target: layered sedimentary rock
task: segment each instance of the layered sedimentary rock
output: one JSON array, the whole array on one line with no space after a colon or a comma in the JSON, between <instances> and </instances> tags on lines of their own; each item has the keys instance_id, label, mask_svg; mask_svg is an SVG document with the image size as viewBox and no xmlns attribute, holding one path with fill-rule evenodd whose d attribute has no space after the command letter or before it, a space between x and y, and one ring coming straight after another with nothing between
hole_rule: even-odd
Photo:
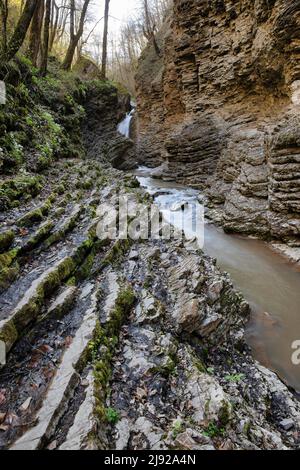
<instances>
[{"instance_id":1,"label":"layered sedimentary rock","mask_svg":"<svg viewBox=\"0 0 300 470\"><path fill-rule=\"evenodd\" d=\"M139 147L142 158L150 164L166 161L168 165L167 176L206 190L212 202L223 208L223 222L226 229L265 236L272 236L299 244L300 180L300 123L299 116L300 94L300 2L293 0L245 0L241 1L223 0L174 0L173 10L158 37L161 53L157 55L151 45L143 52L137 77L139 120Z\"/></svg>"},{"instance_id":2,"label":"layered sedimentary rock","mask_svg":"<svg viewBox=\"0 0 300 470\"><path fill-rule=\"evenodd\" d=\"M115 167L121 169L132 169L135 165L135 154L133 141L122 136L117 130L117 124L131 108L130 103L130 95L120 95L115 88L107 85L104 92L95 88L90 90L87 97L86 112L86 117L83 129L84 140L88 156L92 157L97 154L99 160L109 162Z\"/></svg>"}]
</instances>

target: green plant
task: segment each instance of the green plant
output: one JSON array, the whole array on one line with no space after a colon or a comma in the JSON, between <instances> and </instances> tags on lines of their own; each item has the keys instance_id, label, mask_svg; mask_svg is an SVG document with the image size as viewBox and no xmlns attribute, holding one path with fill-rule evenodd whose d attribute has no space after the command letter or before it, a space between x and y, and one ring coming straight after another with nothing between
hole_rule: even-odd
<instances>
[{"instance_id":1,"label":"green plant","mask_svg":"<svg viewBox=\"0 0 300 470\"><path fill-rule=\"evenodd\" d=\"M105 409L105 416L108 423L112 424L116 424L120 419L120 413L116 410L110 407Z\"/></svg>"},{"instance_id":2,"label":"green plant","mask_svg":"<svg viewBox=\"0 0 300 470\"><path fill-rule=\"evenodd\" d=\"M172 427L172 435L173 439L177 439L176 438L181 431L182 431L183 427L183 422L179 419L178 419L174 421Z\"/></svg>"},{"instance_id":3,"label":"green plant","mask_svg":"<svg viewBox=\"0 0 300 470\"><path fill-rule=\"evenodd\" d=\"M244 380L245 374L241 373L239 374L229 374L225 376L225 378L227 381L236 383L242 380L243 378Z\"/></svg>"},{"instance_id":4,"label":"green plant","mask_svg":"<svg viewBox=\"0 0 300 470\"><path fill-rule=\"evenodd\" d=\"M221 436L225 433L225 429L223 427L219 427L217 423L213 422L210 422L203 432L203 435L212 438L216 437Z\"/></svg>"}]
</instances>

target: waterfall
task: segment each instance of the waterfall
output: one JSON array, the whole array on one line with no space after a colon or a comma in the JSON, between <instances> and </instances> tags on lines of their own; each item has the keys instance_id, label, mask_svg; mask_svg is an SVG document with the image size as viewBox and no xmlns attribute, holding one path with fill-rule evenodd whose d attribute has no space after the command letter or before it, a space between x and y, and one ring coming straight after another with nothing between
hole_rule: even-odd
<instances>
[{"instance_id":1,"label":"waterfall","mask_svg":"<svg viewBox=\"0 0 300 470\"><path fill-rule=\"evenodd\" d=\"M134 108L128 113L127 113L125 118L119 123L117 128L118 132L125 136L125 137L129 138L130 134L130 127L131 121L135 110Z\"/></svg>"}]
</instances>

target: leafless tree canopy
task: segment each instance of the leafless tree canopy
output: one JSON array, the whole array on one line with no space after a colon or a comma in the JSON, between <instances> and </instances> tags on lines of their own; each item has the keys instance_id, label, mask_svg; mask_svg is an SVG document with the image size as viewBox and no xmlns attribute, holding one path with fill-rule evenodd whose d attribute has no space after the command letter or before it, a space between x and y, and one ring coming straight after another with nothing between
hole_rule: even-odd
<instances>
[{"instance_id":1,"label":"leafless tree canopy","mask_svg":"<svg viewBox=\"0 0 300 470\"><path fill-rule=\"evenodd\" d=\"M74 62L82 55L86 55L99 64L103 78L108 77L123 84L127 89L134 93L134 78L139 56L148 42L153 43L156 53L160 54L159 46L156 39L156 35L162 24L167 11L171 7L172 0L138 0L135 14L124 23L120 22L120 27L117 33L110 33L110 16L109 12L110 0L104 0L98 4L90 0L0 0L0 64L8 62L20 51L31 59L33 65L40 68L41 74L46 74L49 54L55 55L61 62L64 69L69 70ZM97 5L99 6L98 21L93 17Z\"/></svg>"},{"instance_id":2,"label":"leafless tree canopy","mask_svg":"<svg viewBox=\"0 0 300 470\"><path fill-rule=\"evenodd\" d=\"M109 50L109 77L121 83L134 95L135 90L134 79L138 63L138 59L142 51L150 40L152 42L158 55L160 54L159 47L155 38L156 34L161 27L165 17L172 5L173 0L139 0L139 4L135 16L129 18L126 24L122 25L120 32L119 38L111 38Z\"/></svg>"}]
</instances>

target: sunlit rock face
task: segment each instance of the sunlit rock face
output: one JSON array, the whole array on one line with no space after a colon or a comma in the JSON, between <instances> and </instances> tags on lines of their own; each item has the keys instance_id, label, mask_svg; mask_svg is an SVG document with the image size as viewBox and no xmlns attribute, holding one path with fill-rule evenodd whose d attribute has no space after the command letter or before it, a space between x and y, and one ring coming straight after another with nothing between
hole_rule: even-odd
<instances>
[{"instance_id":1,"label":"sunlit rock face","mask_svg":"<svg viewBox=\"0 0 300 470\"><path fill-rule=\"evenodd\" d=\"M299 245L300 181L300 122L299 118L300 86L299 48L300 42L300 2L292 0L239 0L174 0L173 10L158 36L161 52L159 57L150 44L141 57L137 78L139 121L139 154L143 161L151 165L168 161L167 176L191 185L206 189L212 202L222 208L224 225L229 230L281 238Z\"/></svg>"},{"instance_id":2,"label":"sunlit rock face","mask_svg":"<svg viewBox=\"0 0 300 470\"><path fill-rule=\"evenodd\" d=\"M294 105L300 105L300 80L296 80L296 81L292 83L291 87L292 97L291 95L291 100Z\"/></svg>"}]
</instances>

